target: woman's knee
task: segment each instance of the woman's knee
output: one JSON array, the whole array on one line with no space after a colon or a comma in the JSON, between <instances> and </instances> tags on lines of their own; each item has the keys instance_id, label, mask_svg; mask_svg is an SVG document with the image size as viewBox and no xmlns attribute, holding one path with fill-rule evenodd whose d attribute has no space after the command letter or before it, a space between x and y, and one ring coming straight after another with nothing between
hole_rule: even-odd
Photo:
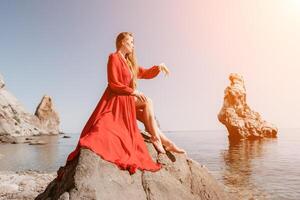
<instances>
[{"instance_id":1,"label":"woman's knee","mask_svg":"<svg viewBox=\"0 0 300 200\"><path fill-rule=\"evenodd\" d=\"M152 107L153 106L153 102L151 98L147 97L146 96L145 106L148 107Z\"/></svg>"},{"instance_id":2,"label":"woman's knee","mask_svg":"<svg viewBox=\"0 0 300 200\"><path fill-rule=\"evenodd\" d=\"M152 108L153 104L153 103L152 99L146 96L146 100L144 101L142 101L139 99L136 100L136 107L138 108L147 109Z\"/></svg>"}]
</instances>

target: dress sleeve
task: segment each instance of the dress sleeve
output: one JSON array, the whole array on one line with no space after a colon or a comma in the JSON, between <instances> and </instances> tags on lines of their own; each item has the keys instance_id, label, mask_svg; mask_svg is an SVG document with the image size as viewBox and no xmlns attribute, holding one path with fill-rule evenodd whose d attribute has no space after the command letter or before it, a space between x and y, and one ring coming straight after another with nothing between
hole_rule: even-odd
<instances>
[{"instance_id":1,"label":"dress sleeve","mask_svg":"<svg viewBox=\"0 0 300 200\"><path fill-rule=\"evenodd\" d=\"M132 94L134 90L130 87L121 82L120 78L121 76L121 64L117 57L113 55L110 55L109 58L107 66L108 84L109 88L114 92L121 95L123 94L128 95Z\"/></svg>"},{"instance_id":2,"label":"dress sleeve","mask_svg":"<svg viewBox=\"0 0 300 200\"><path fill-rule=\"evenodd\" d=\"M155 77L159 74L160 71L158 66L155 65L149 68L148 69L143 67L139 66L138 78L141 79L151 79Z\"/></svg>"}]
</instances>

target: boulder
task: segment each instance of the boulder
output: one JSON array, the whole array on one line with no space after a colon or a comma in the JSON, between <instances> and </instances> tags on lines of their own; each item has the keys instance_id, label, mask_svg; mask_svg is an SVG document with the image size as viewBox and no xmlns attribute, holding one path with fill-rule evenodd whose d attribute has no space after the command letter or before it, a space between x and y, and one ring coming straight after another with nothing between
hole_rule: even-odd
<instances>
[{"instance_id":1,"label":"boulder","mask_svg":"<svg viewBox=\"0 0 300 200\"><path fill-rule=\"evenodd\" d=\"M263 120L259 113L251 109L248 105L246 101L246 90L243 77L241 75L234 73L229 75L230 85L225 89L225 93L223 105L218 115L218 118L221 123L225 125L228 131L230 139L258 139L267 137L269 138L273 138L277 137L277 133L278 131L277 127L273 124Z\"/></svg>"},{"instance_id":2,"label":"boulder","mask_svg":"<svg viewBox=\"0 0 300 200\"><path fill-rule=\"evenodd\" d=\"M40 128L44 130L44 132L54 134L58 134L59 132L59 124L60 122L58 114L55 109L53 103L52 99L50 96L46 95L44 95L41 101L36 109L35 114L38 118L40 121Z\"/></svg>"},{"instance_id":3,"label":"boulder","mask_svg":"<svg viewBox=\"0 0 300 200\"><path fill-rule=\"evenodd\" d=\"M103 159L87 148L82 148L78 157L69 162L57 172L64 171L63 176L56 177L47 187L44 192L38 195L35 200L72 200L83 199L106 200L116 199L121 200L183 200L224 200L229 198L224 191L222 186L215 180L206 167L187 157L186 154L179 154L167 152L167 154L159 154L150 142L146 139L147 147L152 158L163 164L163 168L156 172L144 171L137 170L137 173L131 174L125 170L121 170L114 164ZM145 134L144 138L149 138Z\"/></svg>"}]
</instances>

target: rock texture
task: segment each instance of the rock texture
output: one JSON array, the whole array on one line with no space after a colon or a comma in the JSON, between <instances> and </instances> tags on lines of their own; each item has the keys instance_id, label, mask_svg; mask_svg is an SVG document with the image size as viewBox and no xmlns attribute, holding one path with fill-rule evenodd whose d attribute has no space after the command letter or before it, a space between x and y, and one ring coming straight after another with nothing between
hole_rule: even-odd
<instances>
[{"instance_id":1,"label":"rock texture","mask_svg":"<svg viewBox=\"0 0 300 200\"><path fill-rule=\"evenodd\" d=\"M153 158L163 164L163 168L156 172L142 171L138 170L135 174L130 175L128 171L119 169L116 165L105 160L88 149L82 149L79 156L64 167L64 174L59 183L56 177L48 186L45 191L36 197L36 200L70 200L84 199L103 200L110 200L114 199L123 200L205 200L224 200L228 198L223 189L215 180L205 167L200 165L191 159L187 158L185 154L172 154L169 152L166 154L158 154L152 144L148 142L148 137L144 135L148 149Z\"/></svg>"},{"instance_id":2,"label":"rock texture","mask_svg":"<svg viewBox=\"0 0 300 200\"><path fill-rule=\"evenodd\" d=\"M16 97L6 90L5 83L1 75L0 78L0 141L4 142L8 141L12 141L16 138L20 136L30 136L44 134L58 134L59 124L59 119L57 114L53 108L53 104L49 96L44 96L41 102L36 111L36 115L27 112L23 105L16 99Z\"/></svg>"},{"instance_id":3,"label":"rock texture","mask_svg":"<svg viewBox=\"0 0 300 200\"><path fill-rule=\"evenodd\" d=\"M16 172L8 171L0 171L0 200L31 200L35 198L40 192L42 192L55 176L55 173L49 173L30 170L25 171Z\"/></svg>"},{"instance_id":4,"label":"rock texture","mask_svg":"<svg viewBox=\"0 0 300 200\"><path fill-rule=\"evenodd\" d=\"M41 126L40 128L44 130L45 132L54 134L58 134L59 132L59 124L60 122L58 114L55 110L53 105L52 100L50 96L45 95L42 99L36 110L35 115L39 118Z\"/></svg>"},{"instance_id":5,"label":"rock texture","mask_svg":"<svg viewBox=\"0 0 300 200\"><path fill-rule=\"evenodd\" d=\"M218 115L219 121L225 125L229 133L229 139L239 139L243 138L248 139L257 139L267 137L273 138L277 136L278 129L275 125L268 122L262 119L259 113L252 110L248 105L246 101L246 91L243 78L240 74L233 73L229 75L230 85L225 89L225 93L223 105L221 110Z\"/></svg>"}]
</instances>

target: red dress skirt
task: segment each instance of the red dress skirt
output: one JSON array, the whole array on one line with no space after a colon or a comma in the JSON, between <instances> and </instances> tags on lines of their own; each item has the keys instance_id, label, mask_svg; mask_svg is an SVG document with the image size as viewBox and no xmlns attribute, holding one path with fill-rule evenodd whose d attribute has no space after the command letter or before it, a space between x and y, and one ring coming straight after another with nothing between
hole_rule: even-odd
<instances>
[{"instance_id":1,"label":"red dress skirt","mask_svg":"<svg viewBox=\"0 0 300 200\"><path fill-rule=\"evenodd\" d=\"M67 158L67 162L75 158L78 154L81 147L87 148L99 155L103 159L116 164L121 169L129 170L130 174L135 173L137 169L152 171L156 171L161 168L161 164L153 161L149 153L143 138L138 128L137 124L135 103L134 96L130 95L134 90L129 86L132 78L131 73L127 64L117 52L110 54L107 65L107 69L108 85L104 93L82 131L76 149L69 154ZM138 78L148 79L153 78L159 74L159 70L157 66L153 66L147 69L139 66Z\"/></svg>"}]
</instances>

